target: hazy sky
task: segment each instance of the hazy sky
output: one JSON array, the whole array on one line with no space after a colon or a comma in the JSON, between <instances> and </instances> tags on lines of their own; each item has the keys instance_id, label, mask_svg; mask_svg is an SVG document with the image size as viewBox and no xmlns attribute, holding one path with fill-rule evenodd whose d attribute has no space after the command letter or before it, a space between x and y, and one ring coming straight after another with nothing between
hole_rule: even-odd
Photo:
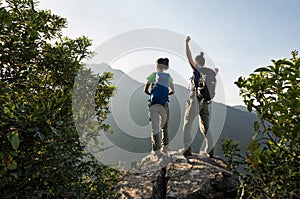
<instances>
[{"instance_id":1,"label":"hazy sky","mask_svg":"<svg viewBox=\"0 0 300 199\"><path fill-rule=\"evenodd\" d=\"M75 0L41 0L39 8L46 9L51 9L53 13L68 19L68 29L64 30L64 34L73 38L83 35L87 36L93 40L93 49L105 41L119 34L129 31L142 28L159 28L171 30L184 35L190 35L194 41L198 43L205 51L213 61L215 66L219 67L225 94L225 98L224 102L229 105L244 104L238 94L238 89L233 82L240 76L245 76L252 72L255 68L271 64L270 60L286 57L290 57L289 52L295 49L300 50L300 11L300 0L262 0L243 1L237 0L210 0L147 0L105 0L87 0L83 1ZM182 74L187 78L191 71L187 69Z\"/></svg>"}]
</instances>

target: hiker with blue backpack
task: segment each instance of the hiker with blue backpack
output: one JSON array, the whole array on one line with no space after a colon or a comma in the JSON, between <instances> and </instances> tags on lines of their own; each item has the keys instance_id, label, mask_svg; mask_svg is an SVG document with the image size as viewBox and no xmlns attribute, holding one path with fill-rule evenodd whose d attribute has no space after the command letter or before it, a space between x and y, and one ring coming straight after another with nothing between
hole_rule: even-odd
<instances>
[{"instance_id":1,"label":"hiker with blue backpack","mask_svg":"<svg viewBox=\"0 0 300 199\"><path fill-rule=\"evenodd\" d=\"M160 148L165 154L167 152L169 143L168 131L169 115L169 105L168 107L169 96L175 93L174 85L173 80L169 73L164 73L169 67L169 58L159 58L156 63L156 72L154 72L147 77L147 82L145 86L144 92L150 96L149 105L149 115L151 130L152 152L160 157L161 154ZM162 131L162 141L160 146L159 142L159 131L161 125ZM149 92L149 87L151 89Z\"/></svg>"},{"instance_id":2,"label":"hiker with blue backpack","mask_svg":"<svg viewBox=\"0 0 300 199\"><path fill-rule=\"evenodd\" d=\"M189 97L187 101L185 114L184 117L183 133L184 151L183 155L187 157L188 156L192 155L191 152L192 137L191 133L192 127L193 122L198 114L199 120L199 126L202 134L203 134L206 144L204 152L208 153L211 158L213 155L213 148L212 135L209 131L209 111L208 106L212 99L215 95L216 77L218 70L216 67L213 71L211 68L204 67L205 63L204 53L202 52L193 59L189 46L190 39L189 35L186 39L186 54L190 65L193 71L193 75L191 79L191 83L189 87L190 92Z\"/></svg>"}]
</instances>

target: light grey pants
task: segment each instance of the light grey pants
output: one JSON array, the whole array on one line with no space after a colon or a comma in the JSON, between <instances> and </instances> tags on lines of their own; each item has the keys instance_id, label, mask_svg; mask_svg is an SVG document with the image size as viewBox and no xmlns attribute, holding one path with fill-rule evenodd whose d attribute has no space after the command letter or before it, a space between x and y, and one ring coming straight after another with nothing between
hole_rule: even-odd
<instances>
[{"instance_id":1,"label":"light grey pants","mask_svg":"<svg viewBox=\"0 0 300 199\"><path fill-rule=\"evenodd\" d=\"M159 104L154 104L149 107L149 114L151 130L152 150L155 151L159 150L161 147L160 148L159 136L160 126L162 129L162 141L161 145L163 146L167 146L169 144L168 131L169 113L169 109L168 104L167 104L163 106Z\"/></svg>"},{"instance_id":2,"label":"light grey pants","mask_svg":"<svg viewBox=\"0 0 300 199\"><path fill-rule=\"evenodd\" d=\"M192 141L191 129L192 131L192 126L194 121L198 114L199 122L199 126L202 134L203 134L205 142L206 143L204 151L208 153L210 150L212 154L213 152L213 148L212 137L210 133L209 134L209 140L207 136L209 129L209 117L208 102L204 101L200 101L194 96L190 96L190 97L187 102L186 107L185 115L184 117L183 134L184 150L190 150L191 145L193 140Z\"/></svg>"}]
</instances>

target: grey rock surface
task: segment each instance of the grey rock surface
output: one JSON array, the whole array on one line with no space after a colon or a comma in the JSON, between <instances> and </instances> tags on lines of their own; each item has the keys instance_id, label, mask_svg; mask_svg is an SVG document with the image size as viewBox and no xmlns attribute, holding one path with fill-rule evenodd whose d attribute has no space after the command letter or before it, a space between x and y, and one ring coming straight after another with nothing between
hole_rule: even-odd
<instances>
[{"instance_id":1,"label":"grey rock surface","mask_svg":"<svg viewBox=\"0 0 300 199\"><path fill-rule=\"evenodd\" d=\"M154 198L167 198L171 199L176 198L187 198L212 199L235 198L239 184L240 184L239 179L230 172L226 170L226 165L222 160L214 158L209 158L206 153L194 154L187 159L180 152L172 151L159 158L152 154L147 156L141 160L137 167L127 172L114 188L115 198Z\"/></svg>"}]
</instances>

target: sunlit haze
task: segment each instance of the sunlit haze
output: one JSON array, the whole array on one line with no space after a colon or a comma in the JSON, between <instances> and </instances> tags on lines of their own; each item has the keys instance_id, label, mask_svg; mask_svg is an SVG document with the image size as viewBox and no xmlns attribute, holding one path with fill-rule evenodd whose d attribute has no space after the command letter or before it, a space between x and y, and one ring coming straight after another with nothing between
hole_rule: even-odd
<instances>
[{"instance_id":1,"label":"sunlit haze","mask_svg":"<svg viewBox=\"0 0 300 199\"><path fill-rule=\"evenodd\" d=\"M188 1L170 0L157 1L159 0L144 1L136 0L110 1L88 0L84 1L74 0L41 0L39 8L44 9L49 9L56 14L68 19L68 28L64 30L63 34L74 38L84 35L93 40L92 50L110 38L128 31L144 28L158 28L171 30L183 35L190 35L193 41L200 45L211 59L216 67L220 69L219 75L222 80L225 94L224 102L228 105L243 105L242 98L238 95L239 91L234 84L238 77L248 75L258 67L270 64L272 59L277 59L285 57L290 57L289 52L295 49L299 50L300 42L300 14L299 10L300 1L296 0L285 1L281 0L249 1L240 1L236 0L222 1L186 0ZM179 73L183 78L178 80L174 79L175 83L186 86L191 73L187 61L171 55L165 52L159 52L141 51L124 56L115 61L111 67L129 72L137 66L149 65L154 71L154 63L158 56L170 57L170 73ZM139 76L135 75L137 81L144 81ZM200 52L193 52L194 56Z\"/></svg>"}]
</instances>

